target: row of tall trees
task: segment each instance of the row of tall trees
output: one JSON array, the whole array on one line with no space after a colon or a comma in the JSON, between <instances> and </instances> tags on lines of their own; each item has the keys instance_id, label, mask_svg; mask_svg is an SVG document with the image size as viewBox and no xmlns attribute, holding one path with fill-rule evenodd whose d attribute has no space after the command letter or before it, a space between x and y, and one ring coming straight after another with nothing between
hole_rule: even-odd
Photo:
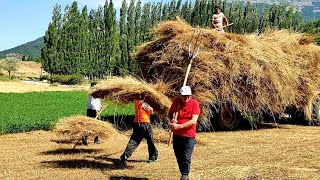
<instances>
[{"instance_id":1,"label":"row of tall trees","mask_svg":"<svg viewBox=\"0 0 320 180\"><path fill-rule=\"evenodd\" d=\"M173 0L167 3L158 2L156 3L146 3L142 5L141 1L130 0L130 4L123 0L120 15L119 22L116 18L116 12L112 0L107 0L104 6L89 12L86 6L79 12L77 2L73 2L70 6L66 6L62 14L59 4L54 7L52 19L45 34L44 44L41 54L44 69L51 74L80 74L92 78L100 78L106 75L119 75L136 72L138 69L137 65L130 55L138 45L151 39L149 32L150 28L161 21L168 20L174 20L178 15L194 26L207 27L211 27L211 17L214 10L213 6L220 6L230 22L235 23L226 30L235 33L261 33L267 28L271 27L280 29L285 28L297 29L302 20L298 13L291 8L287 8L284 6L276 5L260 7L256 4L236 2L229 3L219 0Z\"/></svg>"}]
</instances>

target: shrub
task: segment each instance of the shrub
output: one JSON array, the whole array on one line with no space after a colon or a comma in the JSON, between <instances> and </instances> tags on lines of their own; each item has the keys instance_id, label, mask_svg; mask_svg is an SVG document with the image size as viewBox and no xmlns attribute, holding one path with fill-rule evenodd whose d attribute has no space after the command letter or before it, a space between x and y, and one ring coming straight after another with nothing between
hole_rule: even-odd
<instances>
[{"instance_id":1,"label":"shrub","mask_svg":"<svg viewBox=\"0 0 320 180\"><path fill-rule=\"evenodd\" d=\"M49 79L51 83L58 83L67 85L71 85L80 84L84 81L83 77L79 74L74 74L72 75L54 75L49 78L47 79Z\"/></svg>"}]
</instances>

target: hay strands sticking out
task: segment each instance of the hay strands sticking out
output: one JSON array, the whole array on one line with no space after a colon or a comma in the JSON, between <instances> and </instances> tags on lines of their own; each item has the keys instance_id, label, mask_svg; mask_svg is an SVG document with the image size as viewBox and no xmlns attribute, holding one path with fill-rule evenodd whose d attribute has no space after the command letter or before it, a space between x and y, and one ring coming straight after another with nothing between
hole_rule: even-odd
<instances>
[{"instance_id":1,"label":"hay strands sticking out","mask_svg":"<svg viewBox=\"0 0 320 180\"><path fill-rule=\"evenodd\" d=\"M192 36L190 40L190 42L188 48L188 58L189 62L185 76L183 84L183 86L187 86L186 85L188 77L192 64L193 59L198 55L200 48L200 44L202 31L200 29L200 31L195 41L195 44L191 52L192 45L193 41L192 43L194 37L195 31L194 31ZM176 121L177 120L178 114L180 107L180 103L179 103L176 111L173 116L174 121ZM168 146L170 146L172 139L173 133L174 132L170 131L170 134L168 142ZM195 49L197 51L194 53Z\"/></svg>"}]
</instances>

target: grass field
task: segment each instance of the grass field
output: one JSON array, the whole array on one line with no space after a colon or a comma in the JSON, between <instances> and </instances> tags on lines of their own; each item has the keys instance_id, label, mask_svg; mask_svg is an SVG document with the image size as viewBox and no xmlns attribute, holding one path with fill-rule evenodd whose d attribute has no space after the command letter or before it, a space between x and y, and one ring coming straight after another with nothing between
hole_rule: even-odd
<instances>
[{"instance_id":1,"label":"grass field","mask_svg":"<svg viewBox=\"0 0 320 180\"><path fill-rule=\"evenodd\" d=\"M34 130L49 130L60 118L75 115L85 115L86 113L87 92L83 91L59 91L57 92L53 91L49 92L39 92L17 93L0 93L0 107L1 111L0 116L0 133L7 133L26 132ZM115 116L123 114L126 115L133 115L133 108L131 104L125 105L118 105L111 102L102 102L108 105L108 108L101 114L104 116Z\"/></svg>"}]
</instances>

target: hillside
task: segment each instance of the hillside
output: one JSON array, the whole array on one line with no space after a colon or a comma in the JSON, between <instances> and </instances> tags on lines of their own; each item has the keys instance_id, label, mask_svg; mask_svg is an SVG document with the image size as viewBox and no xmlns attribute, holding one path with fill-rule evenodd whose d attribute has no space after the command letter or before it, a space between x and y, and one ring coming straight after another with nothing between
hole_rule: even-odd
<instances>
[{"instance_id":1,"label":"hillside","mask_svg":"<svg viewBox=\"0 0 320 180\"><path fill-rule=\"evenodd\" d=\"M41 37L35 40L18 46L10 49L6 50L0 52L0 58L6 56L6 54L13 53L18 53L25 56L39 59L41 55L41 49L43 45L44 41L44 39L45 38Z\"/></svg>"}]
</instances>

